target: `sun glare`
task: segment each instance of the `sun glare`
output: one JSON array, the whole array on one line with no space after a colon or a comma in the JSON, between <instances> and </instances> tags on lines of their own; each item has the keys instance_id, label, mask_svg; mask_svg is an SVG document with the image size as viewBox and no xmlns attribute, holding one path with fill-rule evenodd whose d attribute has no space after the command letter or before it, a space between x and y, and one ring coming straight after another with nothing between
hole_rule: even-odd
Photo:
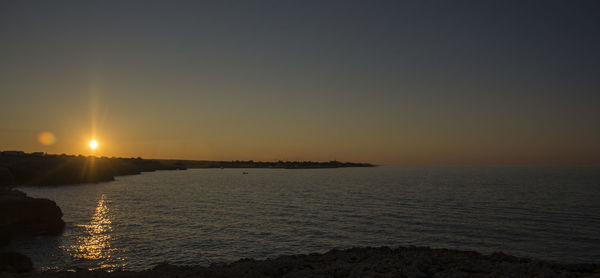
<instances>
[{"instance_id":1,"label":"sun glare","mask_svg":"<svg viewBox=\"0 0 600 278\"><path fill-rule=\"evenodd\" d=\"M89 147L93 150L97 148L98 146L98 144L96 140L91 140L89 143Z\"/></svg>"}]
</instances>

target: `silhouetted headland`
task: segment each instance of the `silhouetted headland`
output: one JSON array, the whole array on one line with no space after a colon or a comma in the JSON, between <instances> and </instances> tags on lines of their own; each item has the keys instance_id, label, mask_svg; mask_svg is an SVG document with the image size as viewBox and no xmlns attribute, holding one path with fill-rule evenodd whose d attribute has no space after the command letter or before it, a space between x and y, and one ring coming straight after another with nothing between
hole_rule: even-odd
<instances>
[{"instance_id":1,"label":"silhouetted headland","mask_svg":"<svg viewBox=\"0 0 600 278\"><path fill-rule=\"evenodd\" d=\"M188 168L273 168L300 169L354 167L371 167L375 165L364 163L355 163L334 161L326 162L314 162L310 161L296 162L287 161L269 162L239 161L209 161L175 160L131 158L115 158L87 156L61 155L38 153L26 153L19 151L5 151L0 153L0 186L29 185L61 185L113 181L115 176L130 175L159 170L184 170Z\"/></svg>"},{"instance_id":2,"label":"silhouetted headland","mask_svg":"<svg viewBox=\"0 0 600 278\"><path fill-rule=\"evenodd\" d=\"M147 160L139 158L114 158L86 156L62 155L52 155L40 153L32 153L28 154L21 152L2 152L0 156L0 185L57 185L87 183L110 181L114 180L115 176L138 174L142 172L161 170L165 170L186 169L184 167L169 163L163 163L157 160Z\"/></svg>"}]
</instances>

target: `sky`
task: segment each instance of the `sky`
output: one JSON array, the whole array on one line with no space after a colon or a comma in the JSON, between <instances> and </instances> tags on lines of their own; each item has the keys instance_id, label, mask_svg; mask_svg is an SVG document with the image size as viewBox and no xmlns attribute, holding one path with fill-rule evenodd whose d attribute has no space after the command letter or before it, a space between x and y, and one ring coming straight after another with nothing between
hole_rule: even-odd
<instances>
[{"instance_id":1,"label":"sky","mask_svg":"<svg viewBox=\"0 0 600 278\"><path fill-rule=\"evenodd\" d=\"M410 165L547 164L600 164L600 2L594 1L26 1L0 1L0 149L107 156L209 160L332 160ZM94 152L87 146L90 139L97 139L99 146Z\"/></svg>"}]
</instances>

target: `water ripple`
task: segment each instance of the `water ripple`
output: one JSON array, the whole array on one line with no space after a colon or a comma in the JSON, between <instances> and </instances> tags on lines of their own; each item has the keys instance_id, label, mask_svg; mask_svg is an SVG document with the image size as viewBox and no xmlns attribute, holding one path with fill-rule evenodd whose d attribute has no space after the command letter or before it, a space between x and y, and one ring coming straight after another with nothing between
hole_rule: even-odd
<instances>
[{"instance_id":1,"label":"water ripple","mask_svg":"<svg viewBox=\"0 0 600 278\"><path fill-rule=\"evenodd\" d=\"M521 256L577 262L600 262L600 204L600 168L587 167L378 167L361 169L286 170L278 169L202 169L183 171L161 171L117 178L116 182L76 186L46 188L40 187L23 188L29 195L54 199L63 210L67 228L63 236L13 242L9 248L17 249L32 257L37 265L44 269L68 268L143 269L164 261L180 264L208 264L214 262L228 262L245 257L266 258L285 254L319 252L334 248L370 245L425 245L491 252L499 250Z\"/></svg>"}]
</instances>

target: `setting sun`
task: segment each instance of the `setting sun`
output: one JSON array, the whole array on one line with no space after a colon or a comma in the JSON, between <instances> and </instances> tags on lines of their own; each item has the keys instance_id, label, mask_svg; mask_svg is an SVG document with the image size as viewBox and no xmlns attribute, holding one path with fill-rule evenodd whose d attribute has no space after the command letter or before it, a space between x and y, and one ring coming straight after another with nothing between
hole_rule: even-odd
<instances>
[{"instance_id":1,"label":"setting sun","mask_svg":"<svg viewBox=\"0 0 600 278\"><path fill-rule=\"evenodd\" d=\"M95 150L98 146L98 144L96 140L91 140L89 143L89 147L93 150Z\"/></svg>"}]
</instances>

